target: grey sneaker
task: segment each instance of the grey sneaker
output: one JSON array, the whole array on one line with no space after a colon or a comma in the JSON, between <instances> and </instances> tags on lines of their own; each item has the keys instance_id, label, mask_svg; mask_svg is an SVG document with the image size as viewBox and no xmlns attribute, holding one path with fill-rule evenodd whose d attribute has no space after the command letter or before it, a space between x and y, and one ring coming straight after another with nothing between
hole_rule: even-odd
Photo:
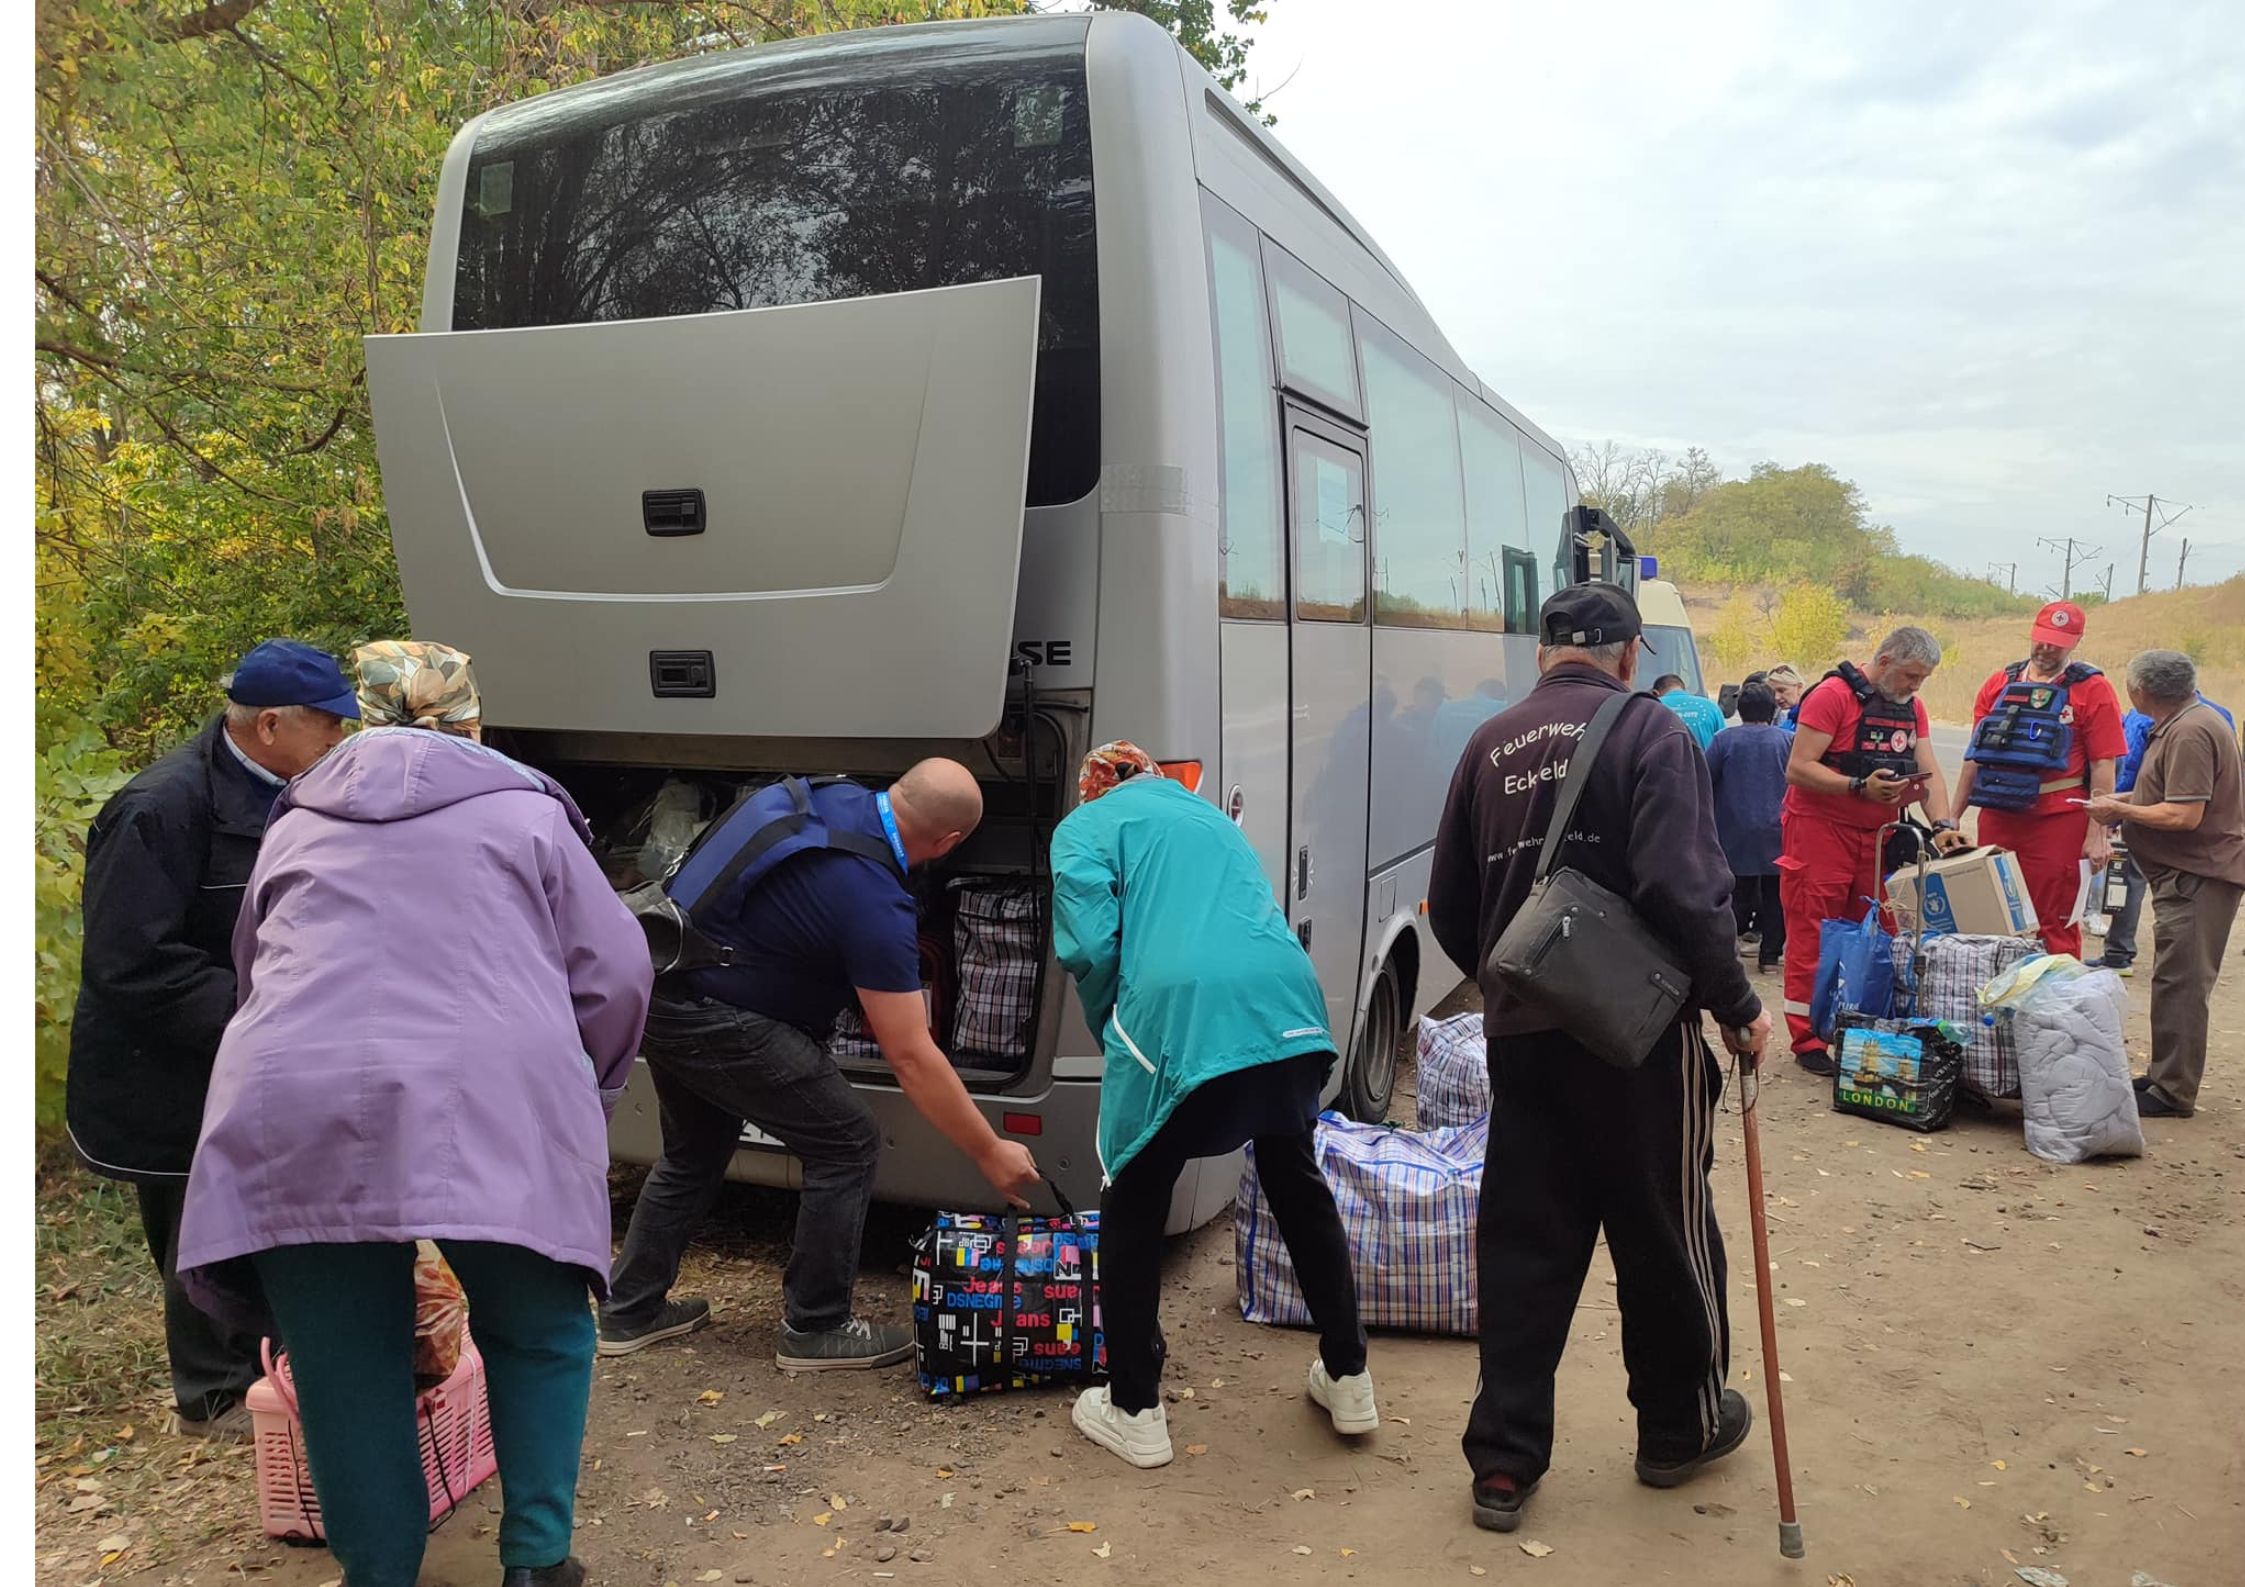
<instances>
[{"instance_id":1,"label":"grey sneaker","mask_svg":"<svg viewBox=\"0 0 2245 1587\"><path fill-rule=\"evenodd\" d=\"M175 1431L182 1436L222 1443L247 1442L254 1434L254 1421L246 1403L237 1401L215 1414L203 1419L192 1419L175 1414Z\"/></svg>"},{"instance_id":2,"label":"grey sneaker","mask_svg":"<svg viewBox=\"0 0 2245 1587\"><path fill-rule=\"evenodd\" d=\"M597 1354L606 1358L630 1354L656 1343L689 1334L706 1326L710 1318L710 1305L705 1299L667 1301L654 1317L644 1324L633 1326L620 1325L603 1315L599 1323Z\"/></svg>"},{"instance_id":3,"label":"grey sneaker","mask_svg":"<svg viewBox=\"0 0 2245 1587\"><path fill-rule=\"evenodd\" d=\"M789 1371L810 1371L877 1368L892 1365L913 1356L913 1336L908 1328L873 1324L855 1317L842 1325L827 1330L801 1331L782 1323L776 1356L777 1366Z\"/></svg>"}]
</instances>

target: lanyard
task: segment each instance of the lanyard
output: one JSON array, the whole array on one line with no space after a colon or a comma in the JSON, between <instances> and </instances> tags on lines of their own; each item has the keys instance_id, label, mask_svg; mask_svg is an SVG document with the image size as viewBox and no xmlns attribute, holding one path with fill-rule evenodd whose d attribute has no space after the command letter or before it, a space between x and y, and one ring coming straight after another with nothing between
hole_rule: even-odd
<instances>
[{"instance_id":1,"label":"lanyard","mask_svg":"<svg viewBox=\"0 0 2245 1587\"><path fill-rule=\"evenodd\" d=\"M890 795L885 791L875 794L875 804L886 838L899 866L900 871L909 873L910 864L894 813Z\"/></svg>"}]
</instances>

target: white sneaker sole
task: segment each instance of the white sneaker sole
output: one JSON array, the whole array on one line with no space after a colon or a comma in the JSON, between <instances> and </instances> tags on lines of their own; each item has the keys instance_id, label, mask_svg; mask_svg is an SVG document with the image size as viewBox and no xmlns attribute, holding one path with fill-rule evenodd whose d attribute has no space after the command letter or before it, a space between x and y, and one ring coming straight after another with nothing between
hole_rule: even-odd
<instances>
[{"instance_id":1,"label":"white sneaker sole","mask_svg":"<svg viewBox=\"0 0 2245 1587\"><path fill-rule=\"evenodd\" d=\"M1157 1449L1145 1449L1131 1445L1108 1426L1094 1419L1087 1419L1079 1403L1071 1412L1071 1419L1076 1428L1088 1439L1137 1469L1157 1469L1172 1463L1174 1456L1173 1446L1167 1440Z\"/></svg>"},{"instance_id":2,"label":"white sneaker sole","mask_svg":"<svg viewBox=\"0 0 2245 1587\"><path fill-rule=\"evenodd\" d=\"M629 1355L652 1345L691 1334L707 1326L710 1320L709 1314L705 1314L695 1319L620 1340L612 1340L602 1337L596 1342L596 1355L603 1357L613 1357Z\"/></svg>"},{"instance_id":3,"label":"white sneaker sole","mask_svg":"<svg viewBox=\"0 0 2245 1587\"><path fill-rule=\"evenodd\" d=\"M776 1364L780 1369L795 1372L876 1369L893 1365L912 1359L915 1346L909 1341L891 1350L871 1356L837 1358L792 1356L782 1351L775 1355Z\"/></svg>"},{"instance_id":4,"label":"white sneaker sole","mask_svg":"<svg viewBox=\"0 0 2245 1587\"><path fill-rule=\"evenodd\" d=\"M1327 1412L1337 1433L1346 1436L1360 1436L1377 1430L1380 1422L1376 1406L1368 1412L1360 1415L1346 1415L1334 1408L1328 1389L1318 1378L1309 1379L1308 1393L1311 1400Z\"/></svg>"}]
</instances>

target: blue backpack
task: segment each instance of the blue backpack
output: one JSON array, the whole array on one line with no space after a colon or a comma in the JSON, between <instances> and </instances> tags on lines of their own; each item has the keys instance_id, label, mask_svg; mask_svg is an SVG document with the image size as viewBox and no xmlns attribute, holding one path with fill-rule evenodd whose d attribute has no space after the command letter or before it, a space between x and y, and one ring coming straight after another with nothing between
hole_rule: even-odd
<instances>
[{"instance_id":1,"label":"blue backpack","mask_svg":"<svg viewBox=\"0 0 2245 1587\"><path fill-rule=\"evenodd\" d=\"M897 857L886 840L831 824L813 796L816 791L838 786L856 788L847 778L790 778L743 793L729 809L710 823L667 877L642 884L621 895L645 932L657 975L731 965L739 948L696 922L696 911L716 901L748 892L789 859L816 848L857 853L894 867Z\"/></svg>"},{"instance_id":2,"label":"blue backpack","mask_svg":"<svg viewBox=\"0 0 2245 1587\"><path fill-rule=\"evenodd\" d=\"M2097 668L2082 662L2070 662L2055 682L2039 683L2024 679L2025 662L2013 662L2004 669L2008 681L1986 716L1977 724L1965 758L1976 766L1969 803L1976 807L2012 812L2029 810L2052 781L2063 776L2071 750L2073 729L2066 719L2072 687L2101 674Z\"/></svg>"}]
</instances>

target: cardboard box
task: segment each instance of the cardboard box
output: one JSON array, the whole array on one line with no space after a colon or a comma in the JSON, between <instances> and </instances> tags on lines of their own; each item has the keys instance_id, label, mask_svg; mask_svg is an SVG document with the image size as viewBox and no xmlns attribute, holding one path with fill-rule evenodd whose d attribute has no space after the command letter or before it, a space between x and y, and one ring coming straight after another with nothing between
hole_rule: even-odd
<instances>
[{"instance_id":1,"label":"cardboard box","mask_svg":"<svg viewBox=\"0 0 2245 1587\"><path fill-rule=\"evenodd\" d=\"M1925 868L1925 899L1918 899L1918 872L1914 865L1897 872L1889 879L1889 894L1897 907L1917 913L1927 938L1948 934L1987 935L2021 935L2037 932L2040 923L2015 854L1998 848L1979 848L1939 859Z\"/></svg>"}]
</instances>

